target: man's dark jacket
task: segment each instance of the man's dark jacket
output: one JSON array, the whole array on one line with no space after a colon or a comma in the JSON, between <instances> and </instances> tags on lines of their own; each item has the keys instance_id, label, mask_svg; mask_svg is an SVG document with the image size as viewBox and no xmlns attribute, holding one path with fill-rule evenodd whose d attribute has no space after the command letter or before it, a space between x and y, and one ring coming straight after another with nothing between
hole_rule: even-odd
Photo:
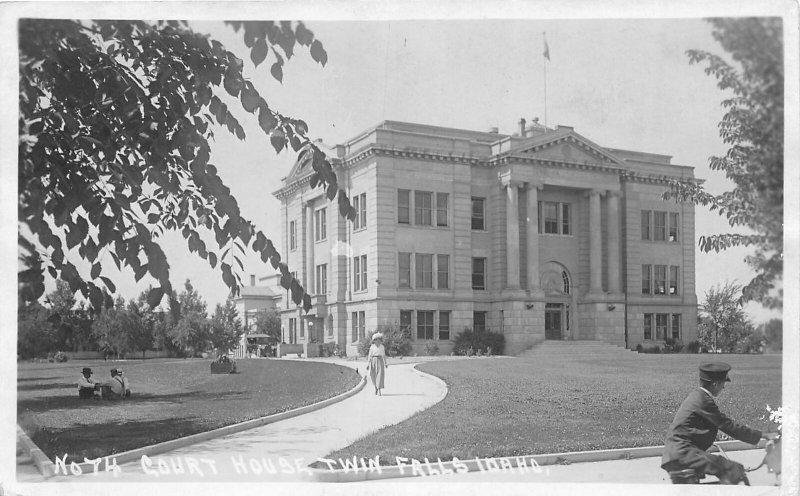
<instances>
[{"instance_id":1,"label":"man's dark jacket","mask_svg":"<svg viewBox=\"0 0 800 496\"><path fill-rule=\"evenodd\" d=\"M685 458L692 456L694 449L706 450L713 444L719 430L736 439L752 444L757 444L762 436L761 432L735 422L719 411L717 404L709 394L698 387L688 395L681 405L667 433L664 452L662 458L662 466L672 461L680 463L686 462Z\"/></svg>"}]
</instances>

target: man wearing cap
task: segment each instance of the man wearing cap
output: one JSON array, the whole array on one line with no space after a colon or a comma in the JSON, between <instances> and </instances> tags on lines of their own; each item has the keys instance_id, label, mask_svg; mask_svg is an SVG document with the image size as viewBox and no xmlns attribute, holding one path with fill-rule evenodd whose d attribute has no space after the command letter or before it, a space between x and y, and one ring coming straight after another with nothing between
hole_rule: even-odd
<instances>
[{"instance_id":1,"label":"man wearing cap","mask_svg":"<svg viewBox=\"0 0 800 496\"><path fill-rule=\"evenodd\" d=\"M126 379L123 375L122 369L113 368L110 373L112 378L109 384L112 395L112 398L121 399L130 396L130 389Z\"/></svg>"},{"instance_id":2,"label":"man wearing cap","mask_svg":"<svg viewBox=\"0 0 800 496\"><path fill-rule=\"evenodd\" d=\"M694 471L694 475L682 480L677 477L672 477L673 483L695 483L707 473L719 478L721 483L736 484L744 477L744 470L741 464L716 455L707 454L706 450L715 442L718 430L736 439L755 445L762 439L762 432L733 421L720 411L715 399L722 391L730 379L727 375L732 367L724 362L703 363L699 368L700 386L690 393L681 405L667 433L661 467L673 476L682 472L686 474L687 469Z\"/></svg>"},{"instance_id":3,"label":"man wearing cap","mask_svg":"<svg viewBox=\"0 0 800 496\"><path fill-rule=\"evenodd\" d=\"M78 380L78 391L80 399L89 399L93 398L98 387L98 385L91 376L92 376L92 369L88 367L84 367L82 370L82 374Z\"/></svg>"}]
</instances>

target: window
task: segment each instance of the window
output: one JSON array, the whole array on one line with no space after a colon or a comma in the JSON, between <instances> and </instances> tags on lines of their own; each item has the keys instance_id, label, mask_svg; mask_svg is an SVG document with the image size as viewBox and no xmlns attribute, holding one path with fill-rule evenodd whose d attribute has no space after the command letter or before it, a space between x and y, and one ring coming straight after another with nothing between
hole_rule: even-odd
<instances>
[{"instance_id":1,"label":"window","mask_svg":"<svg viewBox=\"0 0 800 496\"><path fill-rule=\"evenodd\" d=\"M477 311L473 313L473 332L485 332L486 328L487 312L483 311Z\"/></svg>"},{"instance_id":2,"label":"window","mask_svg":"<svg viewBox=\"0 0 800 496\"><path fill-rule=\"evenodd\" d=\"M486 258L473 258L472 263L472 290L485 290L486 288L485 274L486 262Z\"/></svg>"},{"instance_id":3,"label":"window","mask_svg":"<svg viewBox=\"0 0 800 496\"><path fill-rule=\"evenodd\" d=\"M302 319L299 323L299 338L304 338L305 332L305 325L304 327Z\"/></svg>"},{"instance_id":4,"label":"window","mask_svg":"<svg viewBox=\"0 0 800 496\"><path fill-rule=\"evenodd\" d=\"M569 235L571 231L570 222L570 204L557 202L540 202L537 204L539 223L538 229L540 233L553 234Z\"/></svg>"},{"instance_id":5,"label":"window","mask_svg":"<svg viewBox=\"0 0 800 496\"><path fill-rule=\"evenodd\" d=\"M432 265L433 255L427 254L416 254L415 259L415 288L430 289L432 288L433 269Z\"/></svg>"},{"instance_id":6,"label":"window","mask_svg":"<svg viewBox=\"0 0 800 496\"><path fill-rule=\"evenodd\" d=\"M679 227L678 228L679 220L679 213L669 213L669 242L677 242L679 241L678 237Z\"/></svg>"},{"instance_id":7,"label":"window","mask_svg":"<svg viewBox=\"0 0 800 496\"><path fill-rule=\"evenodd\" d=\"M414 202L415 224L418 225L432 225L432 201L433 195L431 192L419 191L415 191Z\"/></svg>"},{"instance_id":8,"label":"window","mask_svg":"<svg viewBox=\"0 0 800 496\"><path fill-rule=\"evenodd\" d=\"M663 340L667 335L667 322L670 314L656 314L656 340Z\"/></svg>"},{"instance_id":9,"label":"window","mask_svg":"<svg viewBox=\"0 0 800 496\"><path fill-rule=\"evenodd\" d=\"M433 339L434 335L433 333L434 327L433 323L434 311L417 311L417 339Z\"/></svg>"},{"instance_id":10,"label":"window","mask_svg":"<svg viewBox=\"0 0 800 496\"><path fill-rule=\"evenodd\" d=\"M678 266L669 266L669 295L678 295Z\"/></svg>"},{"instance_id":11,"label":"window","mask_svg":"<svg viewBox=\"0 0 800 496\"><path fill-rule=\"evenodd\" d=\"M327 294L327 264L322 264L316 266L316 293L323 295Z\"/></svg>"},{"instance_id":12,"label":"window","mask_svg":"<svg viewBox=\"0 0 800 496\"><path fill-rule=\"evenodd\" d=\"M449 255L437 255L437 289L449 289Z\"/></svg>"},{"instance_id":13,"label":"window","mask_svg":"<svg viewBox=\"0 0 800 496\"><path fill-rule=\"evenodd\" d=\"M439 311L439 333L438 340L450 340L450 311Z\"/></svg>"},{"instance_id":14,"label":"window","mask_svg":"<svg viewBox=\"0 0 800 496\"><path fill-rule=\"evenodd\" d=\"M352 312L352 325L351 336L352 342L356 342L360 339L365 337L365 314L364 310L359 312Z\"/></svg>"},{"instance_id":15,"label":"window","mask_svg":"<svg viewBox=\"0 0 800 496\"><path fill-rule=\"evenodd\" d=\"M663 265L654 265L654 294L659 295L666 295L666 286L667 282L666 280L667 266Z\"/></svg>"},{"instance_id":16,"label":"window","mask_svg":"<svg viewBox=\"0 0 800 496\"><path fill-rule=\"evenodd\" d=\"M360 229L366 227L366 193L362 193L362 194L354 196L352 200L352 205L355 211L355 217L353 225L354 230Z\"/></svg>"},{"instance_id":17,"label":"window","mask_svg":"<svg viewBox=\"0 0 800 496\"><path fill-rule=\"evenodd\" d=\"M642 294L652 294L652 274L651 276L652 266L650 265L642 265Z\"/></svg>"},{"instance_id":18,"label":"window","mask_svg":"<svg viewBox=\"0 0 800 496\"><path fill-rule=\"evenodd\" d=\"M412 326L412 311L408 310L401 310L400 315L400 328L404 330L409 330L409 337Z\"/></svg>"},{"instance_id":19,"label":"window","mask_svg":"<svg viewBox=\"0 0 800 496\"><path fill-rule=\"evenodd\" d=\"M654 211L654 223L653 227L654 233L653 239L656 241L662 241L666 240L666 212Z\"/></svg>"},{"instance_id":20,"label":"window","mask_svg":"<svg viewBox=\"0 0 800 496\"><path fill-rule=\"evenodd\" d=\"M485 230L485 199L473 197L472 199L472 203L471 226L472 230Z\"/></svg>"},{"instance_id":21,"label":"window","mask_svg":"<svg viewBox=\"0 0 800 496\"><path fill-rule=\"evenodd\" d=\"M296 250L297 246L296 237L296 221L290 221L289 228L289 240L290 250Z\"/></svg>"},{"instance_id":22,"label":"window","mask_svg":"<svg viewBox=\"0 0 800 496\"><path fill-rule=\"evenodd\" d=\"M353 257L353 291L363 291L367 290L367 255Z\"/></svg>"},{"instance_id":23,"label":"window","mask_svg":"<svg viewBox=\"0 0 800 496\"><path fill-rule=\"evenodd\" d=\"M672 339L677 340L681 340L681 314L672 314Z\"/></svg>"},{"instance_id":24,"label":"window","mask_svg":"<svg viewBox=\"0 0 800 496\"><path fill-rule=\"evenodd\" d=\"M411 286L410 276L411 272L411 253L400 252L398 255L398 264L399 276L398 287L403 288L410 288Z\"/></svg>"},{"instance_id":25,"label":"window","mask_svg":"<svg viewBox=\"0 0 800 496\"><path fill-rule=\"evenodd\" d=\"M644 340L652 340L653 314L644 314Z\"/></svg>"},{"instance_id":26,"label":"window","mask_svg":"<svg viewBox=\"0 0 800 496\"><path fill-rule=\"evenodd\" d=\"M315 241L321 241L326 239L326 208L321 208L315 212Z\"/></svg>"},{"instance_id":27,"label":"window","mask_svg":"<svg viewBox=\"0 0 800 496\"><path fill-rule=\"evenodd\" d=\"M558 234L558 207L557 203L549 202L543 202L543 211L544 233Z\"/></svg>"},{"instance_id":28,"label":"window","mask_svg":"<svg viewBox=\"0 0 800 496\"><path fill-rule=\"evenodd\" d=\"M296 341L296 319L294 318L290 318L289 321L289 343L293 345Z\"/></svg>"},{"instance_id":29,"label":"window","mask_svg":"<svg viewBox=\"0 0 800 496\"><path fill-rule=\"evenodd\" d=\"M642 210L641 215L641 239L647 241L651 240L651 211L647 210Z\"/></svg>"},{"instance_id":30,"label":"window","mask_svg":"<svg viewBox=\"0 0 800 496\"><path fill-rule=\"evenodd\" d=\"M436 193L436 226L448 226L448 201L449 195L446 193Z\"/></svg>"},{"instance_id":31,"label":"window","mask_svg":"<svg viewBox=\"0 0 800 496\"><path fill-rule=\"evenodd\" d=\"M410 190L398 189L398 223L405 224L410 224Z\"/></svg>"},{"instance_id":32,"label":"window","mask_svg":"<svg viewBox=\"0 0 800 496\"><path fill-rule=\"evenodd\" d=\"M563 288L563 292L565 295L570 294L570 281L569 276L566 271L562 271Z\"/></svg>"}]
</instances>

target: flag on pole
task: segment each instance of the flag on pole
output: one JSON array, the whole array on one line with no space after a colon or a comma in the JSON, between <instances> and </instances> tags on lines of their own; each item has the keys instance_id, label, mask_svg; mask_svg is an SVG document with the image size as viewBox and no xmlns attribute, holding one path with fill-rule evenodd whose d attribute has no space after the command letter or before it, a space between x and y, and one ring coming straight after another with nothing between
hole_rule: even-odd
<instances>
[{"instance_id":1,"label":"flag on pole","mask_svg":"<svg viewBox=\"0 0 800 496\"><path fill-rule=\"evenodd\" d=\"M544 42L544 50L543 55L549 62L550 60L550 58L549 47L545 39Z\"/></svg>"}]
</instances>

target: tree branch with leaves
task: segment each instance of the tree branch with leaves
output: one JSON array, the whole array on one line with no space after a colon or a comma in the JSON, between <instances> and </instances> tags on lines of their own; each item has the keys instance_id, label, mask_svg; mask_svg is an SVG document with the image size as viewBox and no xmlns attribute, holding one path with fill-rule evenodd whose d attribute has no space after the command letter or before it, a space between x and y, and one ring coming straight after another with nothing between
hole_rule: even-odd
<instances>
[{"instance_id":1,"label":"tree branch with leaves","mask_svg":"<svg viewBox=\"0 0 800 496\"><path fill-rule=\"evenodd\" d=\"M714 156L709 159L710 170L723 172L734 185L733 189L717 195L705 191L702 184L675 180L663 198L692 202L724 215L731 227L747 227L753 234L727 233L702 235L699 239L699 247L705 252L717 252L736 246L755 246L755 253L744 260L756 271L756 276L742 287L740 302L757 301L770 308L782 307L782 291L779 286L783 270L783 169L784 103L783 32L781 18L716 18L708 20L713 28L712 34L730 56L738 68L719 56L705 51L691 50L687 52L691 64L706 63L705 73L716 78L718 88L733 95L723 100L722 105L727 111L718 126L721 138L729 148L725 156Z\"/></svg>"},{"instance_id":2,"label":"tree branch with leaves","mask_svg":"<svg viewBox=\"0 0 800 496\"><path fill-rule=\"evenodd\" d=\"M308 138L306 122L276 112L242 74L244 62L217 41L193 31L185 21L87 21L22 19L19 24L20 45L19 116L19 249L23 268L18 274L21 301L35 301L43 295L45 274L66 281L73 292L79 292L96 308L111 306L116 284L102 272L103 261L132 270L137 282L149 274L157 283L146 298L153 309L158 306L164 295L173 295L168 258L157 242L166 231L181 232L188 249L219 271L225 284L237 295L243 268L240 258L248 249L281 273L281 285L291 291L293 301L309 310L311 298L290 272L271 240L240 212L237 201L209 161L215 126L220 126L240 140L248 139L239 118L257 119L260 129L278 153L290 146L314 172L312 183L324 187L330 200L338 199L340 214L353 220L355 213L325 154ZM241 32L256 67L271 58L271 75L281 82L284 62L294 55L295 46L307 47L312 58L324 66L328 57L320 41L300 22L251 21L226 23ZM243 112L235 113L219 98L223 91L237 100ZM79 272L76 257L91 265L88 274ZM209 247L203 238L213 235L216 246Z\"/></svg>"}]
</instances>

